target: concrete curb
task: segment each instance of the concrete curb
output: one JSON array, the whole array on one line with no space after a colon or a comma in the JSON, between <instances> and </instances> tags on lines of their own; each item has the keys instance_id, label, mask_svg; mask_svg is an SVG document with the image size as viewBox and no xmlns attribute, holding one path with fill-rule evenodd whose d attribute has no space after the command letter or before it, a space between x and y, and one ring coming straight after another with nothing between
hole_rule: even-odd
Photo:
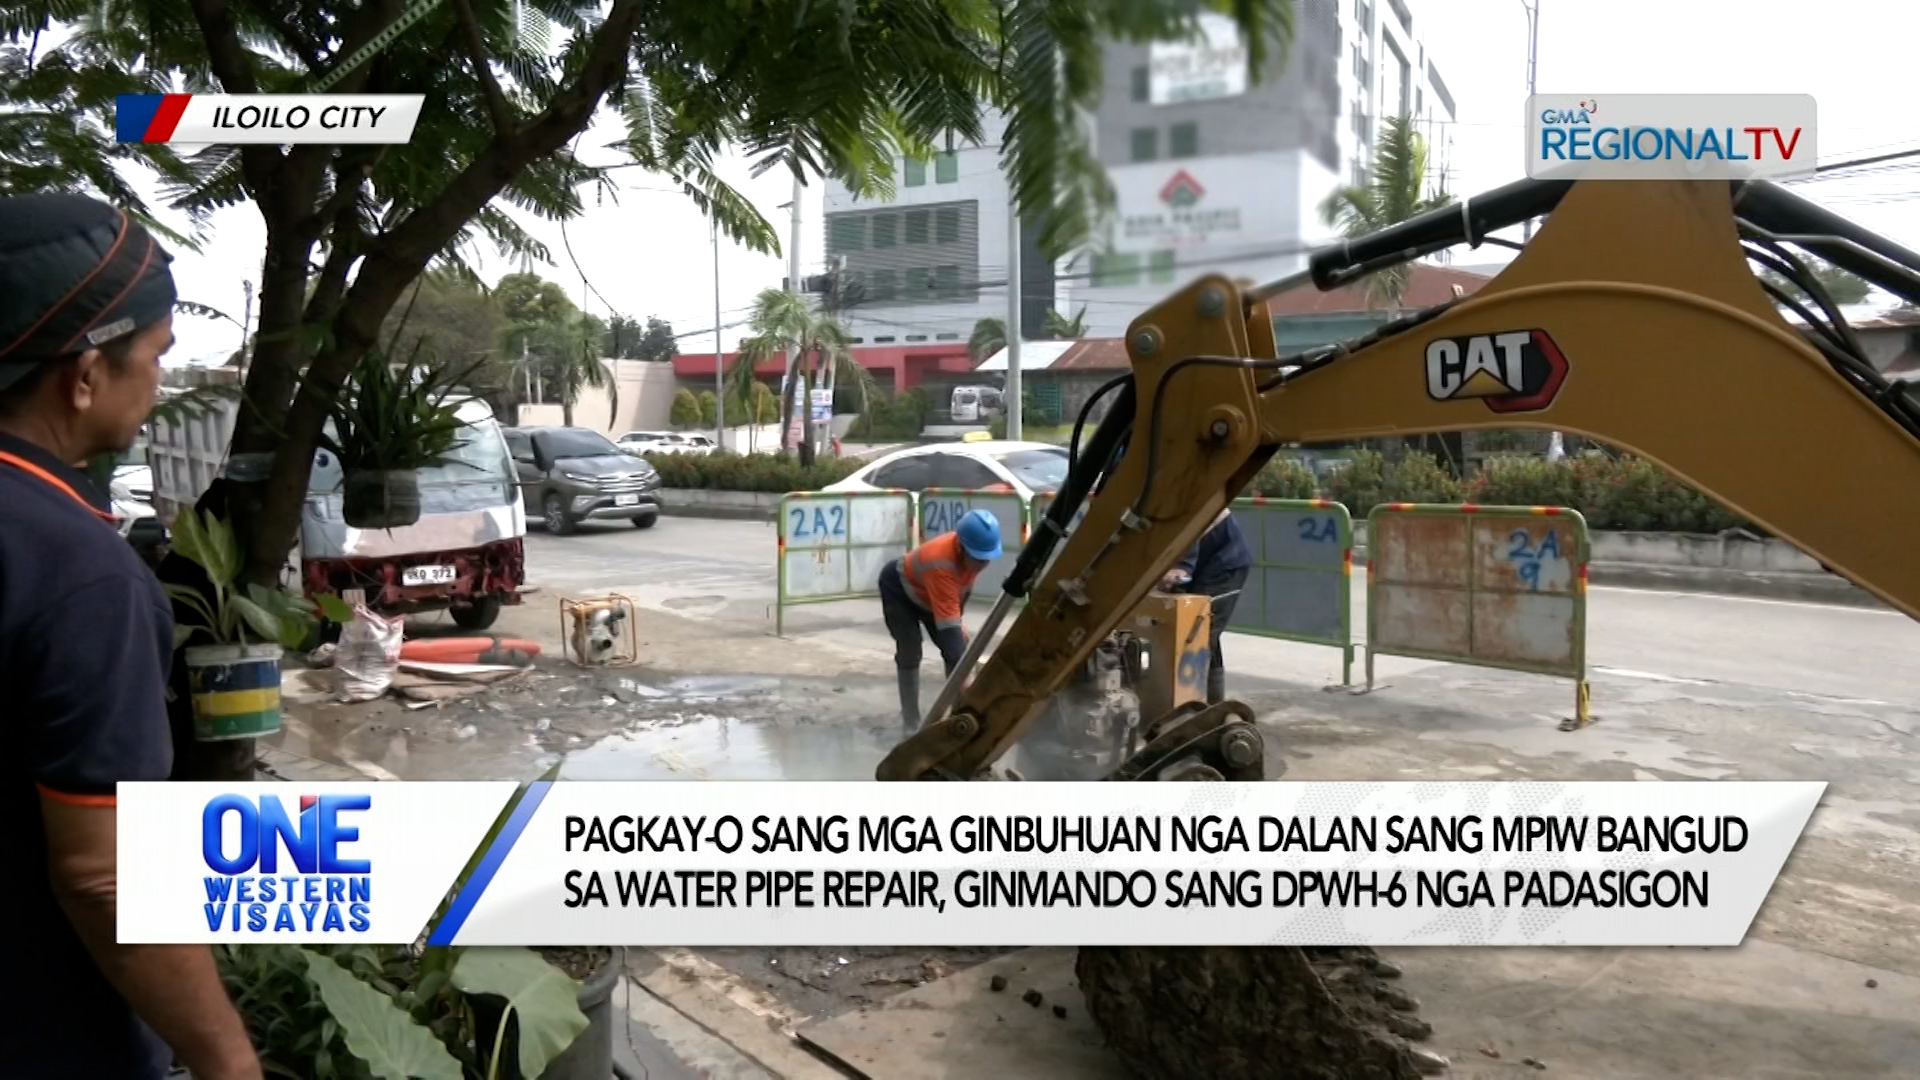
<instances>
[{"instance_id":1,"label":"concrete curb","mask_svg":"<svg viewBox=\"0 0 1920 1080\"><path fill-rule=\"evenodd\" d=\"M749 492L697 489L663 488L661 494L663 511L666 515L728 520L773 521L782 493Z\"/></svg>"}]
</instances>

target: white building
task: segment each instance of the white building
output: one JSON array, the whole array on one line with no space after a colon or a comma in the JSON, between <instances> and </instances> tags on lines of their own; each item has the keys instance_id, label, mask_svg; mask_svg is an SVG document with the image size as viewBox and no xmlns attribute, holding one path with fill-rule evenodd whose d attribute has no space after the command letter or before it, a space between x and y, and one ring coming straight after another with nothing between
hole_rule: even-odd
<instances>
[{"instance_id":1,"label":"white building","mask_svg":"<svg viewBox=\"0 0 1920 1080\"><path fill-rule=\"evenodd\" d=\"M1105 47L1103 99L1095 117L1096 150L1116 190L1116 213L1088 252L1054 266L1039 257L1034 228L1023 228L1023 327L1031 338L1050 307L1068 316L1085 307L1088 337L1118 337L1135 316L1199 274L1216 271L1262 283L1301 269L1304 250L1332 238L1318 208L1338 186L1365 182L1382 117L1416 116L1429 145L1430 176L1443 176L1456 107L1438 68L1415 32L1414 7L1439 18L1439 0L1299 0L1295 49L1255 86L1247 77L1247 51L1230 19L1208 14L1201 41ZM831 180L824 195L828 255L845 257L848 273L866 296L846 320L862 344L964 342L980 317L1005 318L1008 185L999 167L1001 116L988 117L983 145L961 147L925 166L909 163L890 203L861 202Z\"/></svg>"},{"instance_id":2,"label":"white building","mask_svg":"<svg viewBox=\"0 0 1920 1080\"><path fill-rule=\"evenodd\" d=\"M978 319L1006 317L1009 228L1008 188L999 160L1004 118L995 112L984 117L981 143L958 145L929 162L897 161L895 198L884 202L858 199L837 181L829 180L823 197L828 259L845 258L845 273L860 297L844 318L858 344L899 345L966 341ZM1023 323L1036 328L1055 301L1055 267L1038 255L1037 230L1030 224L1022 227L1024 297Z\"/></svg>"},{"instance_id":3,"label":"white building","mask_svg":"<svg viewBox=\"0 0 1920 1080\"><path fill-rule=\"evenodd\" d=\"M1098 116L1098 150L1117 191L1117 213L1095 251L1072 267L1092 336L1119 336L1134 317L1195 277L1212 271L1260 283L1285 276L1304 267L1303 251L1332 237L1320 214L1321 203L1340 186L1365 183L1382 118L1405 114L1417 118L1429 145L1429 173L1437 182L1444 168L1456 108L1432 57L1416 35L1412 0L1299 0L1294 52L1256 85L1248 80L1246 46L1229 19L1207 15L1203 42L1108 46L1104 55L1105 88ZM1427 0L1428 17L1439 17L1438 4Z\"/></svg>"}]
</instances>

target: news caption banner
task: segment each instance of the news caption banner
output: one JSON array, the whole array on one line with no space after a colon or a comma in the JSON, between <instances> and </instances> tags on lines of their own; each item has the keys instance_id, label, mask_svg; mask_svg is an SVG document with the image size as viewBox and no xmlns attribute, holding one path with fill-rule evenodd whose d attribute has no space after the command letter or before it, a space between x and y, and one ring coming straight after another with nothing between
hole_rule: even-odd
<instances>
[{"instance_id":1,"label":"news caption banner","mask_svg":"<svg viewBox=\"0 0 1920 1080\"><path fill-rule=\"evenodd\" d=\"M115 101L116 141L123 143L224 144L404 144L409 141L424 103L423 94L253 94L231 95L199 94L120 94Z\"/></svg>"},{"instance_id":2,"label":"news caption banner","mask_svg":"<svg viewBox=\"0 0 1920 1080\"><path fill-rule=\"evenodd\" d=\"M427 940L434 945L1343 945L1738 945L1826 787L1818 782L1011 784L912 785L865 782L534 782L516 799L513 783L392 782L374 785L120 785L122 886L144 902L121 907L121 941L416 942L445 905Z\"/></svg>"}]
</instances>

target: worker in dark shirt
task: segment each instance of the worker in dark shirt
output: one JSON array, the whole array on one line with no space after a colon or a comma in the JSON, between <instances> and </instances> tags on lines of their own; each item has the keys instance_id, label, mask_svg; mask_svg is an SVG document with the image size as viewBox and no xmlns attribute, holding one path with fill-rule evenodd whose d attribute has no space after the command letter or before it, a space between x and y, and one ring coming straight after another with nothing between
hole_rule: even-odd
<instances>
[{"instance_id":1,"label":"worker in dark shirt","mask_svg":"<svg viewBox=\"0 0 1920 1080\"><path fill-rule=\"evenodd\" d=\"M1207 682L1207 700L1210 705L1224 701L1224 668L1221 646L1222 637L1252 567L1251 553L1245 537L1228 508L1222 511L1193 547L1163 578L1163 588L1174 591L1208 595L1213 598L1209 647L1209 666Z\"/></svg>"},{"instance_id":2,"label":"worker in dark shirt","mask_svg":"<svg viewBox=\"0 0 1920 1080\"><path fill-rule=\"evenodd\" d=\"M0 849L12 904L3 967L25 986L0 1011L0 1074L21 1080L148 1080L166 1075L176 1059L199 1080L257 1080L263 1072L207 947L117 944L116 783L167 779L173 758L164 697L173 646L171 612L157 581L111 523L110 504L78 465L129 448L156 398L160 357L172 344L171 314L175 293L166 255L145 229L105 203L77 196L40 195L0 198L0 683L9 699L0 731L0 788L7 825Z\"/></svg>"}]
</instances>

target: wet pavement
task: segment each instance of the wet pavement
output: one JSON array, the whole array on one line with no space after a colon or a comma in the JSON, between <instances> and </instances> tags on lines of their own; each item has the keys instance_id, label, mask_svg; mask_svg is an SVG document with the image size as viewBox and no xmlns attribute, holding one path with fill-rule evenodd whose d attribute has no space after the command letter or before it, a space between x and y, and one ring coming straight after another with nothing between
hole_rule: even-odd
<instances>
[{"instance_id":1,"label":"wet pavement","mask_svg":"<svg viewBox=\"0 0 1920 1080\"><path fill-rule=\"evenodd\" d=\"M1574 733L1557 731L1574 698L1568 680L1381 657L1377 689L1361 695L1340 688L1336 650L1232 636L1226 649L1230 692L1251 704L1288 779L1827 780L1829 790L1740 950L1714 950L1674 967L1659 952L1611 951L1595 961L1569 950L1419 950L1404 957L1409 979L1469 1008L1441 1026L1469 1062L1481 1041L1538 1051L1542 1039L1587 1062L1560 1075L1774 1075L1746 1048L1766 986L1821 985L1819 1001L1766 1002L1765 1029L1792 1046L1801 1075L1913 1075L1912 1067L1884 1068L1882 1049L1920 1046L1920 989L1920 719L1920 625L1888 613L1788 603L1592 589L1589 643L1596 725ZM370 706L293 708L278 750L373 774L414 778L533 778L563 759L562 775L585 779L864 779L900 736L887 639L868 603L803 608L785 640L771 636L771 529L756 524L664 520L653 530L528 538L531 572L556 592L625 591L641 603L644 668L583 672L545 656L532 674L472 699L413 711L391 700ZM938 950L691 950L713 970L777 1001L790 1016L830 1015L977 959ZM930 662L921 697L930 703L939 680ZM551 608L529 614L529 626L553 623ZM1701 1067L1700 1045L1722 1056Z\"/></svg>"},{"instance_id":2,"label":"wet pavement","mask_svg":"<svg viewBox=\"0 0 1920 1080\"><path fill-rule=\"evenodd\" d=\"M866 779L899 737L896 691L891 679L674 675L640 668L583 671L545 659L534 671L472 697L415 710L390 699L364 706L290 705L280 748L312 759L367 762L402 778L466 779L531 778L564 761L561 775L570 779Z\"/></svg>"}]
</instances>

